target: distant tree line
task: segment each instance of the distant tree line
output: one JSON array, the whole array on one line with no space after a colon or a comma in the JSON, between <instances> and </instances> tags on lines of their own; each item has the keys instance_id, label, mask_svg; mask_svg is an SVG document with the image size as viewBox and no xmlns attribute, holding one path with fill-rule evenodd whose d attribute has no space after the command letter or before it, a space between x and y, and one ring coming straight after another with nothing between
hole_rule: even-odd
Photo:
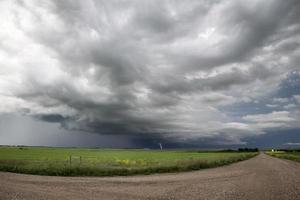
<instances>
[{"instance_id":1,"label":"distant tree line","mask_svg":"<svg viewBox=\"0 0 300 200\"><path fill-rule=\"evenodd\" d=\"M260 150L257 148L239 148L238 151L241 152L257 152Z\"/></svg>"},{"instance_id":2,"label":"distant tree line","mask_svg":"<svg viewBox=\"0 0 300 200\"><path fill-rule=\"evenodd\" d=\"M238 148L237 150L231 149L227 149L221 151L223 152L257 152L260 150L257 148Z\"/></svg>"},{"instance_id":3,"label":"distant tree line","mask_svg":"<svg viewBox=\"0 0 300 200\"><path fill-rule=\"evenodd\" d=\"M300 149L277 149L275 150L279 151L292 152L300 152Z\"/></svg>"}]
</instances>

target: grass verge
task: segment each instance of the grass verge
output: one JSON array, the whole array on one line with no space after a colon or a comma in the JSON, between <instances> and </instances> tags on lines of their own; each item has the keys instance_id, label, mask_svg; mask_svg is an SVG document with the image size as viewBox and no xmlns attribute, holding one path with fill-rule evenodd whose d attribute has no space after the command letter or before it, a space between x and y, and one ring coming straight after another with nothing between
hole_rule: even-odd
<instances>
[{"instance_id":1,"label":"grass verge","mask_svg":"<svg viewBox=\"0 0 300 200\"><path fill-rule=\"evenodd\" d=\"M269 151L267 152L266 153L266 154L271 156L279 158L286 159L294 161L300 162L300 152L291 152L281 151L277 151L273 152Z\"/></svg>"},{"instance_id":2,"label":"grass verge","mask_svg":"<svg viewBox=\"0 0 300 200\"><path fill-rule=\"evenodd\" d=\"M215 167L229 164L251 158L258 154L254 152L209 152L187 151L160 151L138 150L94 150L88 149L44 148L28 148L24 149L10 148L0 148L0 171L42 175L65 176L123 176L139 174L147 174L188 171Z\"/></svg>"}]
</instances>

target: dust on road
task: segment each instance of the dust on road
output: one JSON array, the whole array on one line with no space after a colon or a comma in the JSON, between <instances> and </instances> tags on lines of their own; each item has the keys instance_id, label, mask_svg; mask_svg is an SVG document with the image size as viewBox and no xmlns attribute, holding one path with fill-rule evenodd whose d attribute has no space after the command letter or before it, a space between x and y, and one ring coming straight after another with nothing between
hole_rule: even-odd
<instances>
[{"instance_id":1,"label":"dust on road","mask_svg":"<svg viewBox=\"0 0 300 200\"><path fill-rule=\"evenodd\" d=\"M100 178L102 177L61 177L39 176L8 173L0 173L0 200L12 199L15 200L19 199L38 200L63 200L67 199L74 200L92 199L107 200L118 200L167 199L180 199L203 200L201 199L214 200L256 199L265 200L300 200L300 163L280 159L271 157L264 154L260 154L254 158L227 166L217 168L184 173L170 174L162 174L143 176Z\"/></svg>"}]
</instances>

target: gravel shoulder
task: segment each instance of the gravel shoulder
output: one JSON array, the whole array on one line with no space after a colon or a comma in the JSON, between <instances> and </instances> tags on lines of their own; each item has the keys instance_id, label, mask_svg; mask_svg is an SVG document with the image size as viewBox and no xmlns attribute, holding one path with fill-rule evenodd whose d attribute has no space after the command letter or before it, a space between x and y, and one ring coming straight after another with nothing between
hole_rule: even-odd
<instances>
[{"instance_id":1,"label":"gravel shoulder","mask_svg":"<svg viewBox=\"0 0 300 200\"><path fill-rule=\"evenodd\" d=\"M47 200L58 199L62 200L67 199L77 200L86 199L124 200L133 199L183 199L200 200L205 199L209 200L244 199L279 200L300 199L300 164L292 161L275 158L264 154L261 154L253 158L236 163L227 166L190 172L171 174L161 174L142 176L120 177L59 177L28 175L0 172L0 200L13 199L39 200L43 199Z\"/></svg>"}]
</instances>

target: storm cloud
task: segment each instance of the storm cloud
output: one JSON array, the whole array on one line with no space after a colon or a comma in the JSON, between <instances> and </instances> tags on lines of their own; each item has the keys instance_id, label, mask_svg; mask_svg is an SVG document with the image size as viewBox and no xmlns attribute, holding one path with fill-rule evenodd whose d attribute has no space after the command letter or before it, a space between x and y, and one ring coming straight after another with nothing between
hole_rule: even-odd
<instances>
[{"instance_id":1,"label":"storm cloud","mask_svg":"<svg viewBox=\"0 0 300 200\"><path fill-rule=\"evenodd\" d=\"M49 123L58 123L62 129L105 135L152 138L171 141L178 140L187 141L207 140L227 144L244 144L243 139L267 133L276 129L281 130L299 129L300 111L299 91L300 65L300 2L296 0L255 0L149 1L74 1L64 0L40 1L2 0L0 6L0 114L19 114Z\"/></svg>"}]
</instances>

